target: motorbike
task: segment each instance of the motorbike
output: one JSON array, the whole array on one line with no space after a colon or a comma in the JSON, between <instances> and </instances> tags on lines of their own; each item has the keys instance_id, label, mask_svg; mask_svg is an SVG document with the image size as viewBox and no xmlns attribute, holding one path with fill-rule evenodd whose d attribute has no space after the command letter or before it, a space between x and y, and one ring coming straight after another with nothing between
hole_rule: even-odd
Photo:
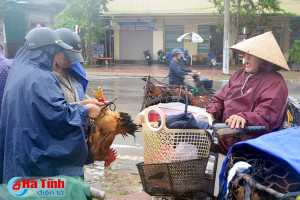
<instances>
[{"instance_id":1,"label":"motorbike","mask_svg":"<svg viewBox=\"0 0 300 200\"><path fill-rule=\"evenodd\" d=\"M150 54L150 50L147 50L143 52L143 53L145 57L146 62L150 65L152 64L152 59Z\"/></svg>"},{"instance_id":2,"label":"motorbike","mask_svg":"<svg viewBox=\"0 0 300 200\"><path fill-rule=\"evenodd\" d=\"M217 91L213 89L212 90L213 84L213 80L211 79L205 78L201 80L200 77L201 73L199 72L194 72L193 75L193 81L196 87L196 88L200 89L205 90L211 93L215 93Z\"/></svg>"},{"instance_id":3,"label":"motorbike","mask_svg":"<svg viewBox=\"0 0 300 200\"><path fill-rule=\"evenodd\" d=\"M182 56L180 60L178 61L184 66L190 66L191 62L191 58L188 54L188 50L184 50L184 52L183 50L181 56Z\"/></svg>"},{"instance_id":4,"label":"motorbike","mask_svg":"<svg viewBox=\"0 0 300 200\"><path fill-rule=\"evenodd\" d=\"M158 63L160 64L164 64L168 66L170 62L167 57L167 54L161 50L160 49L157 53L158 57Z\"/></svg>"},{"instance_id":5,"label":"motorbike","mask_svg":"<svg viewBox=\"0 0 300 200\"><path fill-rule=\"evenodd\" d=\"M211 68L218 67L216 68L221 68L223 63L223 59L220 57L216 57L213 53L209 53L208 55L209 61L209 65Z\"/></svg>"}]
</instances>

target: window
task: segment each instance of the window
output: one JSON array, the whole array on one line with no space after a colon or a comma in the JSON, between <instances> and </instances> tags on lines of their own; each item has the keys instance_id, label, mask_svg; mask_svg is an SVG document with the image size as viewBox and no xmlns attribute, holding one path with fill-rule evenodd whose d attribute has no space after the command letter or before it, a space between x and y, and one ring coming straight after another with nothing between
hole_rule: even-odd
<instances>
[{"instance_id":1,"label":"window","mask_svg":"<svg viewBox=\"0 0 300 200\"><path fill-rule=\"evenodd\" d=\"M183 50L184 45L181 43L177 42L177 38L184 34L184 26L182 25L166 25L165 28L165 36L164 40L165 46L164 44L165 50L165 52L170 53L171 53L172 50L176 48Z\"/></svg>"},{"instance_id":2,"label":"window","mask_svg":"<svg viewBox=\"0 0 300 200\"><path fill-rule=\"evenodd\" d=\"M199 43L198 46L198 54L204 55L208 55L208 54L210 50L210 26L204 26L200 25L202 26L198 26L198 33L203 39L204 40L203 43Z\"/></svg>"}]
</instances>

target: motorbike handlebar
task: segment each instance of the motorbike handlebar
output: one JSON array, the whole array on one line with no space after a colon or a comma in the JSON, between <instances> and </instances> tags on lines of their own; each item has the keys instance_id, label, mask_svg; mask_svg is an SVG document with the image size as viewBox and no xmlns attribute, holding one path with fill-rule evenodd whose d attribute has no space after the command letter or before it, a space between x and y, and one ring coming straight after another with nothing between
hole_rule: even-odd
<instances>
[{"instance_id":1,"label":"motorbike handlebar","mask_svg":"<svg viewBox=\"0 0 300 200\"><path fill-rule=\"evenodd\" d=\"M238 136L242 136L248 133L253 133L264 132L266 131L266 127L264 126L245 126L245 128L231 129L231 127L225 124L221 123L219 124L214 124L212 127L214 132L218 135L220 139L229 137Z\"/></svg>"},{"instance_id":2,"label":"motorbike handlebar","mask_svg":"<svg viewBox=\"0 0 300 200\"><path fill-rule=\"evenodd\" d=\"M246 126L245 129L246 132L250 133L261 132L266 131L266 127L264 126Z\"/></svg>"}]
</instances>

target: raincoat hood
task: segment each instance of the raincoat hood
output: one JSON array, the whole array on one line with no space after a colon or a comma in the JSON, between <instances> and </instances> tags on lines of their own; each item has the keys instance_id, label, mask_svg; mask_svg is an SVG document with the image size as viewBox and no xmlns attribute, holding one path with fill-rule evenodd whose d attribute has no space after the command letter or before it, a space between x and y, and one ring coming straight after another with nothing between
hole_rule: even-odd
<instances>
[{"instance_id":1,"label":"raincoat hood","mask_svg":"<svg viewBox=\"0 0 300 200\"><path fill-rule=\"evenodd\" d=\"M66 70L83 85L84 92L86 92L87 84L88 86L88 81L86 76L86 72L85 71L80 63L72 63L71 67Z\"/></svg>"}]
</instances>

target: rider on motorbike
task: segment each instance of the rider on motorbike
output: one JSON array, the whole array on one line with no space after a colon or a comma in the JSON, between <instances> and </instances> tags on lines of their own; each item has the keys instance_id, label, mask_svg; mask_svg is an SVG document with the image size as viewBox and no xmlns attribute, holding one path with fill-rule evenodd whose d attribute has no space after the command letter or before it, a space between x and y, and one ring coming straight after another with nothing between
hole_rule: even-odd
<instances>
[{"instance_id":1,"label":"rider on motorbike","mask_svg":"<svg viewBox=\"0 0 300 200\"><path fill-rule=\"evenodd\" d=\"M169 84L174 85L185 85L184 80L185 79L185 75L188 75L193 76L192 70L187 69L183 68L179 62L179 61L181 58L181 53L182 53L180 49L173 49L171 53L172 55L172 59L169 66Z\"/></svg>"}]
</instances>

